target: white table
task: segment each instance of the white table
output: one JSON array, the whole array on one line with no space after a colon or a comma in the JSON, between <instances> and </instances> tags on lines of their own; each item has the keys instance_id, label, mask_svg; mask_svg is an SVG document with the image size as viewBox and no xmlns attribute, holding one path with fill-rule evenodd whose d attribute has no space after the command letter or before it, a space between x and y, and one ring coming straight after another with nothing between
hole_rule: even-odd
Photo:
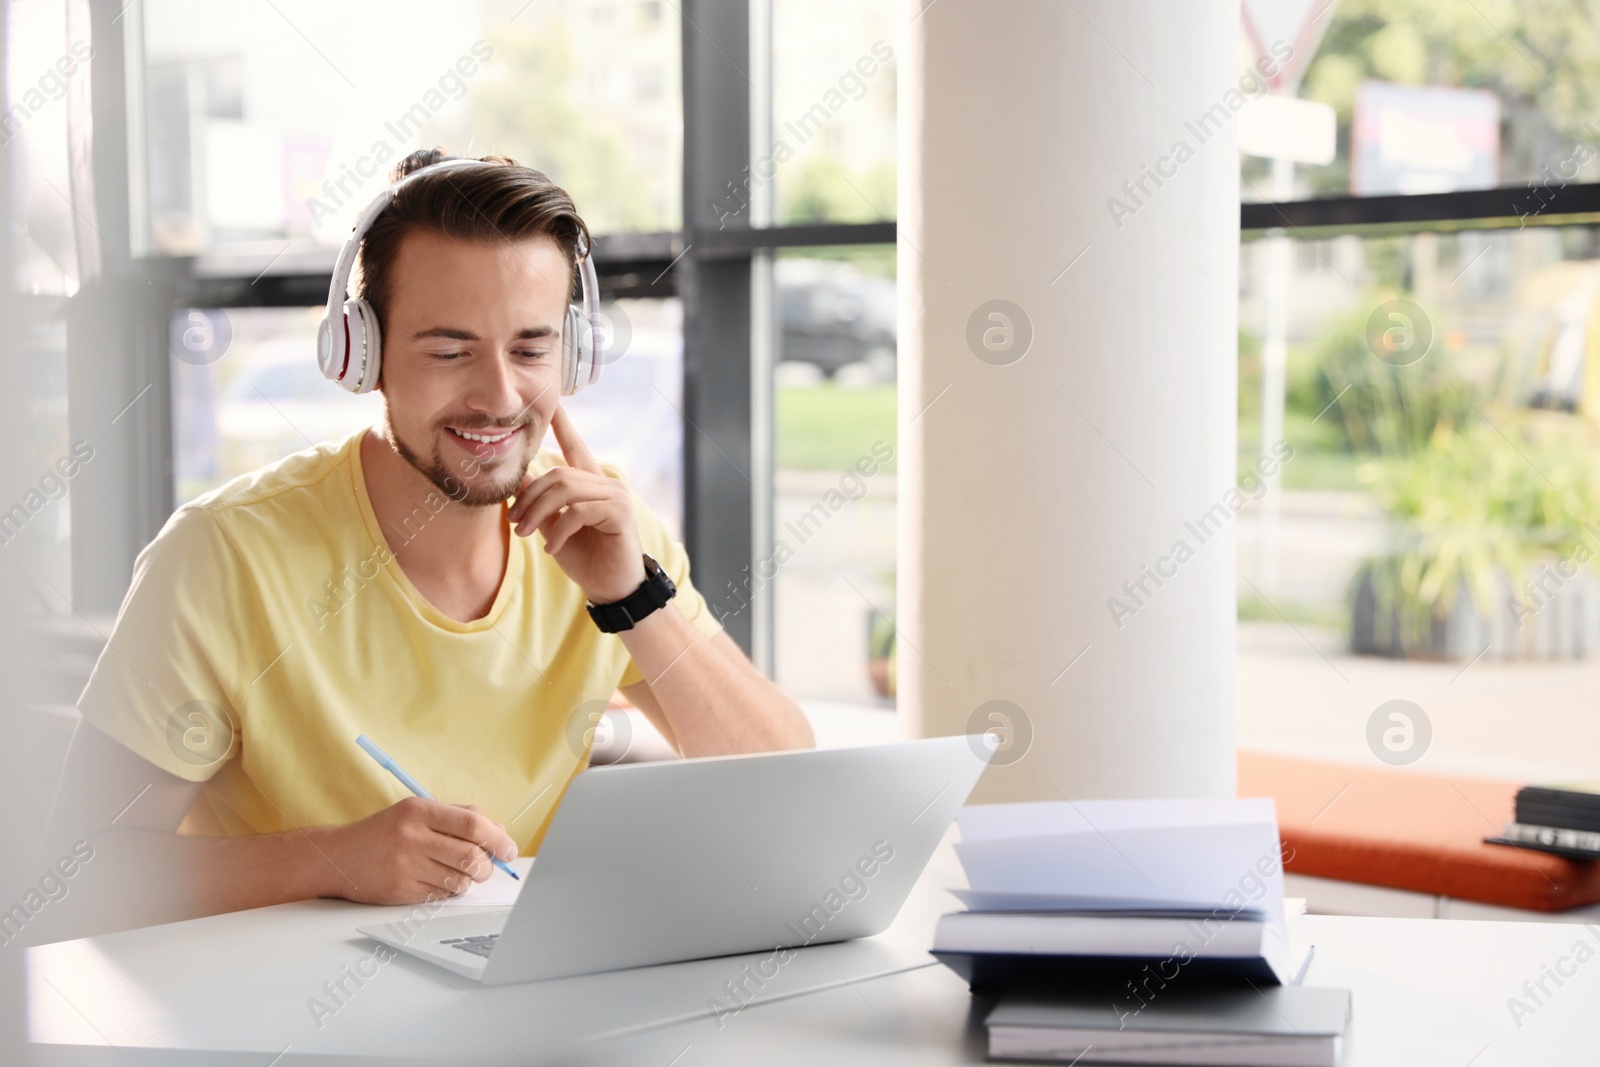
<instances>
[{"instance_id":1,"label":"white table","mask_svg":"<svg viewBox=\"0 0 1600 1067\"><path fill-rule=\"evenodd\" d=\"M721 1064L936 1065L984 1062L983 1001L975 1001L957 977L925 956L935 918L954 904L942 887L960 883L959 867L946 843L890 931L867 941L806 949L743 1011L715 1020L705 1006L744 960L732 958L488 989L403 956L385 965L318 1029L306 1001L373 949L352 928L402 911L327 901L306 902L39 947L29 951L30 1035L40 1064L249 1065L324 1063L639 1064L676 1067ZM1597 1061L1595 1019L1600 1012L1600 928L1553 924L1312 916L1306 924L1317 947L1307 982L1353 989L1354 1018L1347 1067L1500 1067ZM1530 1014L1514 1022L1506 1001L1567 956L1580 941L1593 953Z\"/></svg>"}]
</instances>

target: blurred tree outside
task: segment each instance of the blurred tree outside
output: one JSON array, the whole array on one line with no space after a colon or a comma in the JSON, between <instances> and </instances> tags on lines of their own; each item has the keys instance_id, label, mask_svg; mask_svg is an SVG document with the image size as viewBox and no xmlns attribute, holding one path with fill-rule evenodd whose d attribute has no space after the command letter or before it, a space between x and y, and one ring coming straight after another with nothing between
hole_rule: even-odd
<instances>
[{"instance_id":1,"label":"blurred tree outside","mask_svg":"<svg viewBox=\"0 0 1600 1067\"><path fill-rule=\"evenodd\" d=\"M896 216L896 169L892 160L868 169L848 169L832 156L817 155L788 167L778 186L778 216L781 223L790 225L818 222L855 222L892 221Z\"/></svg>"},{"instance_id":2,"label":"blurred tree outside","mask_svg":"<svg viewBox=\"0 0 1600 1067\"><path fill-rule=\"evenodd\" d=\"M614 123L600 123L572 99L574 60L568 17L552 12L536 31L513 24L500 27L490 38L497 64L518 73L476 86L471 102L474 145L456 147L463 152L503 154L545 173L572 195L592 233L673 229L674 221L659 198L642 193L658 185L627 153Z\"/></svg>"},{"instance_id":3,"label":"blurred tree outside","mask_svg":"<svg viewBox=\"0 0 1600 1067\"><path fill-rule=\"evenodd\" d=\"M1352 109L1360 83L1369 79L1412 85L1437 85L1491 90L1502 102L1501 185L1515 185L1548 177L1543 171L1568 158L1576 142L1600 148L1600 129L1594 122L1600 102L1600 4L1593 0L1475 0L1463 3L1428 0L1342 0L1303 82L1301 96L1334 106L1338 116L1339 152L1333 165L1301 171L1312 196L1341 195L1349 190L1349 143ZM1594 181L1600 174L1599 155L1584 166L1578 181Z\"/></svg>"}]
</instances>

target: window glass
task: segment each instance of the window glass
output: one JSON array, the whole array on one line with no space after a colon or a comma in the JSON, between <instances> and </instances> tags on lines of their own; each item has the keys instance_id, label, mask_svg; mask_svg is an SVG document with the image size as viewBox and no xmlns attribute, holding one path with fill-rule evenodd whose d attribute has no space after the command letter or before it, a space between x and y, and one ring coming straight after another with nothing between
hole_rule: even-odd
<instances>
[{"instance_id":1,"label":"window glass","mask_svg":"<svg viewBox=\"0 0 1600 1067\"><path fill-rule=\"evenodd\" d=\"M773 144L755 147L752 183L772 182L778 224L824 221L859 222L895 219L895 76L903 8L887 0L775 0L773 7Z\"/></svg>"},{"instance_id":2,"label":"window glass","mask_svg":"<svg viewBox=\"0 0 1600 1067\"><path fill-rule=\"evenodd\" d=\"M14 201L8 213L14 259L7 285L11 317L7 322L25 366L20 380L26 389L28 490L18 499L0 503L0 545L25 544L38 606L58 616L71 614L71 498L74 476L104 442L71 439L68 415L66 299L77 292L82 278L95 264L79 262L79 226L70 199L68 95L85 87L90 50L85 34L68 19L64 4L22 3L7 6L7 83L0 87L0 165L8 168ZM121 252L99 245L101 255L116 256Z\"/></svg>"},{"instance_id":3,"label":"window glass","mask_svg":"<svg viewBox=\"0 0 1600 1067\"><path fill-rule=\"evenodd\" d=\"M346 436L379 420L383 403L377 394L354 395L322 377L316 362L316 332L322 308L235 308L227 309L183 309L172 314L173 356L171 360L176 504L181 504L238 476L321 442Z\"/></svg>"},{"instance_id":4,"label":"window glass","mask_svg":"<svg viewBox=\"0 0 1600 1067\"><path fill-rule=\"evenodd\" d=\"M97 442L86 438L72 439L68 424L66 326L65 308L59 301L22 298L15 306L20 313L18 327L29 395L29 489L20 500L6 502L0 515L0 546L21 539L27 544L37 578L46 583L37 600L55 615L71 612L71 499L74 475L93 459Z\"/></svg>"},{"instance_id":5,"label":"window glass","mask_svg":"<svg viewBox=\"0 0 1600 1067\"><path fill-rule=\"evenodd\" d=\"M1333 107L1337 121L1337 150L1331 164L1298 166L1293 197L1443 192L1534 183L1557 185L1600 178L1600 136L1590 103L1600 88L1590 8L1570 0L1539 4L1442 4L1421 0L1340 0L1307 69L1299 95ZM1245 200L1273 199L1267 160L1245 157L1242 190Z\"/></svg>"},{"instance_id":6,"label":"window glass","mask_svg":"<svg viewBox=\"0 0 1600 1067\"><path fill-rule=\"evenodd\" d=\"M82 275L91 271L95 264L80 264L76 234L81 222L72 207L73 185L69 170L68 93L80 92L80 101L87 106L87 67L90 51L86 33L68 23L65 5L33 3L7 7L7 84L2 87L4 109L0 117L0 146L14 186L15 211L24 225L14 226L16 290L26 294L71 295L77 291ZM103 255L126 255L128 249L102 248Z\"/></svg>"},{"instance_id":7,"label":"window glass","mask_svg":"<svg viewBox=\"0 0 1600 1067\"><path fill-rule=\"evenodd\" d=\"M1600 348L1600 232L1590 226L1512 230L1296 242L1287 285L1287 362L1282 441L1275 442L1281 488L1260 479L1263 341L1270 241L1247 242L1242 249L1239 426L1241 485L1249 501L1238 518L1239 667L1238 734L1241 746L1524 780L1593 776L1587 755L1600 750L1600 724L1592 713L1593 657L1600 648ZM1410 726L1391 718L1397 699Z\"/></svg>"},{"instance_id":8,"label":"window glass","mask_svg":"<svg viewBox=\"0 0 1600 1067\"><path fill-rule=\"evenodd\" d=\"M893 247L871 247L784 254L775 263L774 280L779 333L779 362L775 371L775 557L785 560L775 573L776 678L788 692L803 698L892 705L891 637L895 595L896 504L895 263Z\"/></svg>"},{"instance_id":9,"label":"window glass","mask_svg":"<svg viewBox=\"0 0 1600 1067\"><path fill-rule=\"evenodd\" d=\"M457 154L503 154L542 170L568 189L595 232L674 229L680 221L681 131L677 24L654 3L469 0L358 0L337 4L300 0L236 7L193 0L150 0L139 6L144 25L149 214L153 250L183 255L218 250L278 252L288 246L340 242L360 208L383 188L392 162L418 148L439 145Z\"/></svg>"}]
</instances>

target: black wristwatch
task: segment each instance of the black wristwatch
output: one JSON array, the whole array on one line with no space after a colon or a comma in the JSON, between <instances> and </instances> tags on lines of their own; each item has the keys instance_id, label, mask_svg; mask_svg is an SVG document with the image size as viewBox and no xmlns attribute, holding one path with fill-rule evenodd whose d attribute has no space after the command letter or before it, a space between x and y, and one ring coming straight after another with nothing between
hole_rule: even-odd
<instances>
[{"instance_id":1,"label":"black wristwatch","mask_svg":"<svg viewBox=\"0 0 1600 1067\"><path fill-rule=\"evenodd\" d=\"M606 633L615 633L631 629L650 614L666 605L676 594L677 590L674 582L653 558L644 553L643 560L646 577L639 587L630 595L618 601L601 605L589 604L587 610L600 630Z\"/></svg>"}]
</instances>

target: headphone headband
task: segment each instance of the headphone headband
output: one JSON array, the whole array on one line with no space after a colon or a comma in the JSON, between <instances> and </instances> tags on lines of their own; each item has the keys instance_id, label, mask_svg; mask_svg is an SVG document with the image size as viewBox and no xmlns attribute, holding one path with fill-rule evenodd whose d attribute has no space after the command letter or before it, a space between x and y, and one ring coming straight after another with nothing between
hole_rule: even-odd
<instances>
[{"instance_id":1,"label":"headphone headband","mask_svg":"<svg viewBox=\"0 0 1600 1067\"><path fill-rule=\"evenodd\" d=\"M318 330L318 359L324 376L353 392L367 392L376 387L380 375L381 335L376 313L365 300L349 298L349 280L366 233L403 188L423 176L442 171L478 167L498 167L504 164L461 158L438 161L414 171L380 191L358 217L335 262L324 315ZM562 391L565 396L574 393L599 379L601 363L598 353L600 339L599 290L588 243L580 229L577 238L577 270L581 283L581 307L569 303L563 329Z\"/></svg>"}]
</instances>

